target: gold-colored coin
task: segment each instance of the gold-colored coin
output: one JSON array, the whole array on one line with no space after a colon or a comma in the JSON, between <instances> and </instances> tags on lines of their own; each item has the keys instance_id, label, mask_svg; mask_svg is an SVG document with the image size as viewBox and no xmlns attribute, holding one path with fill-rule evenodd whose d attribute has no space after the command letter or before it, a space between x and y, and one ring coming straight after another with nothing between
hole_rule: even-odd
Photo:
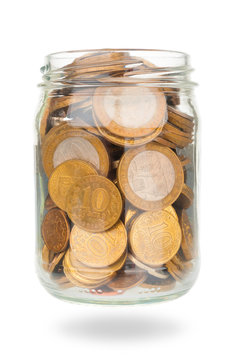
<instances>
[{"instance_id":1,"label":"gold-colored coin","mask_svg":"<svg viewBox=\"0 0 239 360\"><path fill-rule=\"evenodd\" d=\"M133 208L128 208L126 211L124 218L124 223L127 230L130 226L132 222L139 213L138 209L131 207Z\"/></svg>"},{"instance_id":2,"label":"gold-colored coin","mask_svg":"<svg viewBox=\"0 0 239 360\"><path fill-rule=\"evenodd\" d=\"M174 206L170 206L166 208L165 207L165 211L169 212L176 220L178 220L178 216L174 208L172 207Z\"/></svg>"},{"instance_id":3,"label":"gold-colored coin","mask_svg":"<svg viewBox=\"0 0 239 360\"><path fill-rule=\"evenodd\" d=\"M192 263L189 261L184 261L178 252L169 262L165 263L168 270L168 271L173 278L177 281L183 281L185 277L187 272L191 270L192 266Z\"/></svg>"},{"instance_id":4,"label":"gold-colored coin","mask_svg":"<svg viewBox=\"0 0 239 360\"><path fill-rule=\"evenodd\" d=\"M194 198L194 194L193 191L188 185L184 184L182 188L182 192L181 193L177 200L175 201L174 205L179 208L182 209L188 209L192 204Z\"/></svg>"},{"instance_id":5,"label":"gold-colored coin","mask_svg":"<svg viewBox=\"0 0 239 360\"><path fill-rule=\"evenodd\" d=\"M63 258L65 254L65 252L60 252L62 253L55 254L52 260L51 262L50 260L49 267L48 271L51 272L49 273L53 272L56 267L60 262Z\"/></svg>"},{"instance_id":6,"label":"gold-colored coin","mask_svg":"<svg viewBox=\"0 0 239 360\"><path fill-rule=\"evenodd\" d=\"M100 233L91 233L74 226L71 232L70 241L70 246L76 258L82 263L90 267L98 268L102 267L106 267L111 265L115 263L124 253L126 249L127 243L127 234L123 224L120 220L115 226L108 230Z\"/></svg>"},{"instance_id":7,"label":"gold-colored coin","mask_svg":"<svg viewBox=\"0 0 239 360\"><path fill-rule=\"evenodd\" d=\"M77 159L91 163L102 175L106 176L109 168L109 161L108 154L101 140L97 137L77 127L73 127L66 124L62 124L51 129L45 137L42 149L42 160L44 169L47 176L49 177L55 167L68 160Z\"/></svg>"},{"instance_id":8,"label":"gold-colored coin","mask_svg":"<svg viewBox=\"0 0 239 360\"><path fill-rule=\"evenodd\" d=\"M43 245L42 252L42 266L44 270L48 272L49 270L49 265L53 259L54 257L54 253L53 251L48 249L46 245Z\"/></svg>"},{"instance_id":9,"label":"gold-colored coin","mask_svg":"<svg viewBox=\"0 0 239 360\"><path fill-rule=\"evenodd\" d=\"M99 131L103 137L107 139L110 143L123 147L127 147L131 148L146 144L150 142L156 138L160 133L163 129L160 127L156 128L153 132L148 135L142 137L136 138L131 137L131 138L124 137L118 136L109 132L99 121L93 113L95 123Z\"/></svg>"},{"instance_id":10,"label":"gold-colored coin","mask_svg":"<svg viewBox=\"0 0 239 360\"><path fill-rule=\"evenodd\" d=\"M160 144L173 149L176 149L176 145L173 143L160 137L159 135L158 137L157 137L152 141L154 141Z\"/></svg>"},{"instance_id":11,"label":"gold-colored coin","mask_svg":"<svg viewBox=\"0 0 239 360\"><path fill-rule=\"evenodd\" d=\"M161 265L159 269L152 268L148 266L141 262L137 259L131 254L129 252L128 257L131 261L132 262L139 268L144 270L147 271L148 274L152 274L151 275L161 279L165 279L168 278L169 275L164 271L163 270Z\"/></svg>"},{"instance_id":12,"label":"gold-colored coin","mask_svg":"<svg viewBox=\"0 0 239 360\"><path fill-rule=\"evenodd\" d=\"M112 279L114 275L102 280L98 281L95 280L93 281L82 276L76 272L74 268L71 264L69 258L69 252L67 252L63 260L64 272L68 280L76 286L82 287L85 288L95 288L99 287L99 286L107 283Z\"/></svg>"},{"instance_id":13,"label":"gold-colored coin","mask_svg":"<svg viewBox=\"0 0 239 360\"><path fill-rule=\"evenodd\" d=\"M112 227L119 220L122 210L122 199L119 191L115 185L108 179L102 176L94 175L84 177L76 184L71 187L68 193L66 206L68 215L74 224L76 224L78 227L87 231L96 232L102 232Z\"/></svg>"},{"instance_id":14,"label":"gold-colored coin","mask_svg":"<svg viewBox=\"0 0 239 360\"><path fill-rule=\"evenodd\" d=\"M43 220L41 229L44 242L48 249L53 251L55 253L61 252L66 249L69 240L70 230L68 220L66 214L61 210L57 208L53 208L46 214Z\"/></svg>"},{"instance_id":15,"label":"gold-colored coin","mask_svg":"<svg viewBox=\"0 0 239 360\"><path fill-rule=\"evenodd\" d=\"M137 269L128 270L126 269L119 271L116 276L108 285L110 288L117 291L122 290L124 291L130 289L139 285L146 279L147 275L147 273L141 270Z\"/></svg>"},{"instance_id":16,"label":"gold-colored coin","mask_svg":"<svg viewBox=\"0 0 239 360\"><path fill-rule=\"evenodd\" d=\"M181 248L185 259L188 260L192 260L196 255L195 249L195 245L193 239L193 235L191 225L187 214L185 210L182 210L179 217L179 221L181 226L182 232L182 237Z\"/></svg>"},{"instance_id":17,"label":"gold-colored coin","mask_svg":"<svg viewBox=\"0 0 239 360\"><path fill-rule=\"evenodd\" d=\"M188 132L192 131L194 126L193 117L183 113L170 106L168 106L168 121L178 127L185 131L189 131Z\"/></svg>"},{"instance_id":18,"label":"gold-colored coin","mask_svg":"<svg viewBox=\"0 0 239 360\"><path fill-rule=\"evenodd\" d=\"M48 190L51 197L55 204L61 209L66 210L66 205L67 195L71 186L78 183L82 177L89 175L97 175L97 171L95 169L91 164L81 160L69 160L62 163L55 168L52 173L49 179L48 184Z\"/></svg>"},{"instance_id":19,"label":"gold-colored coin","mask_svg":"<svg viewBox=\"0 0 239 360\"><path fill-rule=\"evenodd\" d=\"M151 267L158 267L169 261L178 251L180 247L182 237L180 225L176 219L171 214L164 210L160 211L146 212L140 215L134 222L130 231L130 238L129 236L131 250L133 254L138 260Z\"/></svg>"},{"instance_id":20,"label":"gold-colored coin","mask_svg":"<svg viewBox=\"0 0 239 360\"><path fill-rule=\"evenodd\" d=\"M131 137L136 138L145 136L151 134L155 129L160 127L162 128L165 122L166 109L166 100L164 94L156 88L142 87L98 87L95 91L93 98L93 112L103 127L113 134L117 136L130 138Z\"/></svg>"},{"instance_id":21,"label":"gold-colored coin","mask_svg":"<svg viewBox=\"0 0 239 360\"><path fill-rule=\"evenodd\" d=\"M138 208L144 210L157 210L166 208L174 202L178 197L182 190L184 179L183 169L180 161L175 153L170 149L153 142L151 143L136 149L128 150L122 157L117 170L117 174L118 184L122 192L128 201Z\"/></svg>"}]
</instances>

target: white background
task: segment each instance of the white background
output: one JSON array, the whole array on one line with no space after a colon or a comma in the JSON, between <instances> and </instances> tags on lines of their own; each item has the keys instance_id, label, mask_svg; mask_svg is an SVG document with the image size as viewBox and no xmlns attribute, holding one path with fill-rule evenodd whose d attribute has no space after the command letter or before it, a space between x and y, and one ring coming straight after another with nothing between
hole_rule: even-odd
<instances>
[{"instance_id":1,"label":"white background","mask_svg":"<svg viewBox=\"0 0 239 360\"><path fill-rule=\"evenodd\" d=\"M1 267L1 313L0 320L2 345L0 349L3 359L153 359L201 359L238 358L238 320L239 231L238 190L239 185L238 168L239 121L238 112L239 88L238 13L236 0L218 1L171 0L167 1L102 0L98 1L49 0L33 1L5 1L1 7L1 46L0 105L1 189L0 203L1 219ZM201 85L196 89L197 101L202 127L200 226L202 263L200 275L196 284L189 294L175 301L157 305L126 307L79 306L61 302L48 295L38 282L34 267L34 189L33 166L33 122L39 94L36 86L40 81L39 69L43 62L44 55L54 51L103 47L154 48L180 50L190 54L192 65L196 70L192 77Z\"/></svg>"}]
</instances>

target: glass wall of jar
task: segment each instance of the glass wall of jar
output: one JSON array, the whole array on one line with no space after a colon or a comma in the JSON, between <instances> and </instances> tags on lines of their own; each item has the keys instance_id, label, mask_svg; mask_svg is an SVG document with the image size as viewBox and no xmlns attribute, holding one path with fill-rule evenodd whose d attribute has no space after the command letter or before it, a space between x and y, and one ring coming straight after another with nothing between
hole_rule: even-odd
<instances>
[{"instance_id":1,"label":"glass wall of jar","mask_svg":"<svg viewBox=\"0 0 239 360\"><path fill-rule=\"evenodd\" d=\"M47 56L43 72L42 94L36 122L37 138L36 148L37 238L37 267L39 278L46 289L56 297L77 302L108 304L129 304L155 302L175 298L187 292L195 281L198 271L197 208L197 117L194 106L193 93L193 84L190 80L189 58L186 54L172 51L140 50L92 50L56 53Z\"/></svg>"}]
</instances>

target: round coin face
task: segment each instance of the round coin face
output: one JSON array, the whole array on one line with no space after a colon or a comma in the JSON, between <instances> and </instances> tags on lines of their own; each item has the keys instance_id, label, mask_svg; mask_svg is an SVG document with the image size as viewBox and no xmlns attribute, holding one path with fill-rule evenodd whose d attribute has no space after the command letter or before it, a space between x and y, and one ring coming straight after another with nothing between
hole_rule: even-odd
<instances>
[{"instance_id":1,"label":"round coin face","mask_svg":"<svg viewBox=\"0 0 239 360\"><path fill-rule=\"evenodd\" d=\"M71 159L79 159L91 163L102 175L106 176L109 168L109 161L108 154L101 140L97 137L77 127L70 126L65 124L54 127L50 130L46 136L42 148L42 157L43 165L46 175L49 177L55 167L64 162Z\"/></svg>"},{"instance_id":2,"label":"round coin face","mask_svg":"<svg viewBox=\"0 0 239 360\"><path fill-rule=\"evenodd\" d=\"M184 181L184 175L182 166L180 161L174 152L168 148L155 143L151 143L139 148L128 150L122 157L117 172L117 177L119 186L125 197L135 206L140 209L147 210L156 210L163 209L171 205L177 198L181 192Z\"/></svg>"},{"instance_id":3,"label":"round coin face","mask_svg":"<svg viewBox=\"0 0 239 360\"><path fill-rule=\"evenodd\" d=\"M93 110L96 116L104 127L113 134L123 137L141 137L152 133L154 129L164 126L166 109L166 102L164 94L156 88L136 87L100 87L96 89L93 98Z\"/></svg>"},{"instance_id":4,"label":"round coin face","mask_svg":"<svg viewBox=\"0 0 239 360\"><path fill-rule=\"evenodd\" d=\"M99 233L91 233L74 226L71 232L70 241L70 246L76 258L82 263L90 267L98 268L105 267L109 266L117 262L124 253L126 248L127 242L127 236L125 228L122 222L120 221L114 226L109 230Z\"/></svg>"},{"instance_id":5,"label":"round coin face","mask_svg":"<svg viewBox=\"0 0 239 360\"><path fill-rule=\"evenodd\" d=\"M109 229L117 222L121 214L122 208L122 200L118 188L109 180L103 176L91 175L83 178L76 184L71 187L67 196L67 204L66 206L68 215L73 222L75 224L82 229L85 229L86 231L99 232Z\"/></svg>"},{"instance_id":6,"label":"round coin face","mask_svg":"<svg viewBox=\"0 0 239 360\"><path fill-rule=\"evenodd\" d=\"M177 220L169 212L162 210L164 211L158 211L146 212L140 215L133 223L130 233L130 244L131 250L135 257L145 264L153 267L157 267L164 264L172 258L176 254L180 247L182 235L180 226Z\"/></svg>"},{"instance_id":7,"label":"round coin face","mask_svg":"<svg viewBox=\"0 0 239 360\"><path fill-rule=\"evenodd\" d=\"M97 171L95 169L91 164L84 161L78 160L68 160L56 167L53 171L49 179L48 188L51 198L56 205L61 209L66 210L66 205L67 195L69 190L72 185L77 184L82 177L89 175L97 175Z\"/></svg>"},{"instance_id":8,"label":"round coin face","mask_svg":"<svg viewBox=\"0 0 239 360\"><path fill-rule=\"evenodd\" d=\"M70 232L67 218L65 214L62 210L56 208L49 211L45 216L43 220L42 227L42 234L45 244L49 250L51 250L56 253L63 251L66 247L68 242Z\"/></svg>"}]
</instances>

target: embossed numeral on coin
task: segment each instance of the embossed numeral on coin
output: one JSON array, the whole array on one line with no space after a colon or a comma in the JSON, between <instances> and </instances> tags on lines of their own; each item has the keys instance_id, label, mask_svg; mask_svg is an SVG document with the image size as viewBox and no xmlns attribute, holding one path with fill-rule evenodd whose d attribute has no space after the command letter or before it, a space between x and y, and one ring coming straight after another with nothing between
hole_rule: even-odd
<instances>
[{"instance_id":1,"label":"embossed numeral on coin","mask_svg":"<svg viewBox=\"0 0 239 360\"><path fill-rule=\"evenodd\" d=\"M91 187L89 186L84 189L83 202L83 206L87 208L91 207L93 211L95 211L104 212L107 208L109 204L110 200L109 195L105 189L101 188L94 189L92 193L91 192Z\"/></svg>"}]
</instances>

